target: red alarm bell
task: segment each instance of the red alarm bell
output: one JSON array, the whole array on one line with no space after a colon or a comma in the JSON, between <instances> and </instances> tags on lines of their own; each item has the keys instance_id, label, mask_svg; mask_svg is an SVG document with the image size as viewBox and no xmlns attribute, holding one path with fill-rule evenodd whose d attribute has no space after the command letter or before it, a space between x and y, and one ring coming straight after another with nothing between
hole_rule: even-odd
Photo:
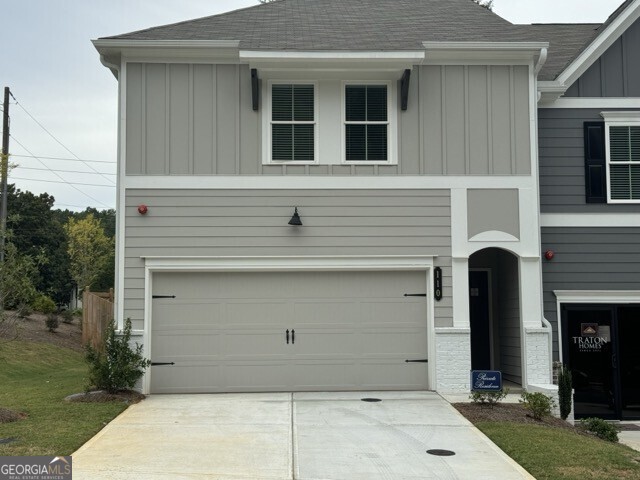
<instances>
[{"instance_id":1,"label":"red alarm bell","mask_svg":"<svg viewBox=\"0 0 640 480\"><path fill-rule=\"evenodd\" d=\"M142 204L138 206L138 210L139 214L143 215L147 214L148 210L148 208L146 205Z\"/></svg>"},{"instance_id":2,"label":"red alarm bell","mask_svg":"<svg viewBox=\"0 0 640 480\"><path fill-rule=\"evenodd\" d=\"M550 250L547 250L544 255L546 259L550 261L551 260L553 259L555 255L554 251Z\"/></svg>"}]
</instances>

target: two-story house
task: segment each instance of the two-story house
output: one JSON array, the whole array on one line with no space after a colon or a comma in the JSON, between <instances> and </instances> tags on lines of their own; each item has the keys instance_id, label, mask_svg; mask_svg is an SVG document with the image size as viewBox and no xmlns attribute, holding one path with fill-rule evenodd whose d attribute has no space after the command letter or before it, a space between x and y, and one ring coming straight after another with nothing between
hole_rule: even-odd
<instances>
[{"instance_id":1,"label":"two-story house","mask_svg":"<svg viewBox=\"0 0 640 480\"><path fill-rule=\"evenodd\" d=\"M116 302L118 324L131 317L138 340L155 364L143 377L144 393L334 390L406 390L469 391L469 369L500 369L507 383L526 386L551 383L552 331L543 314L537 135L538 77L548 55L546 36L512 24L469 0L283 0L228 13L96 40L103 64L112 70L119 83L118 229ZM553 243L552 230L545 230L546 243Z\"/></svg>"},{"instance_id":2,"label":"two-story house","mask_svg":"<svg viewBox=\"0 0 640 480\"><path fill-rule=\"evenodd\" d=\"M640 1L626 0L603 25L557 25L532 27L550 42L550 58L540 75L539 143L542 243L545 314L554 327L554 357L571 366L575 391L575 413L577 417L640 419L640 350L637 343L640 334ZM562 44L561 53L554 58L554 43Z\"/></svg>"}]
</instances>

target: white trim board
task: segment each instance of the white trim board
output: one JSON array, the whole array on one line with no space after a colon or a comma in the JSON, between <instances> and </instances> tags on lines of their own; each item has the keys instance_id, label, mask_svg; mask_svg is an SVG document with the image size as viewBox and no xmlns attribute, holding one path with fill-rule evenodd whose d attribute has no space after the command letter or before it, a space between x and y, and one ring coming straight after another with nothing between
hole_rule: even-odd
<instances>
[{"instance_id":1,"label":"white trim board","mask_svg":"<svg viewBox=\"0 0 640 480\"><path fill-rule=\"evenodd\" d=\"M638 213L604 213L600 214L596 213L586 214L578 213L560 214L552 213L541 214L541 228L572 227L640 227L640 207Z\"/></svg>"},{"instance_id":2,"label":"white trim board","mask_svg":"<svg viewBox=\"0 0 640 480\"><path fill-rule=\"evenodd\" d=\"M551 103L542 103L538 105L538 109L618 109L627 108L640 109L640 98L609 98L603 97L601 98L560 98Z\"/></svg>"},{"instance_id":3,"label":"white trim board","mask_svg":"<svg viewBox=\"0 0 640 480\"><path fill-rule=\"evenodd\" d=\"M555 290L552 292L556 295L558 305L565 303L608 304L617 304L640 303L640 290ZM558 309L558 314L561 312Z\"/></svg>"},{"instance_id":4,"label":"white trim board","mask_svg":"<svg viewBox=\"0 0 640 480\"><path fill-rule=\"evenodd\" d=\"M332 190L347 189L438 189L461 188L532 188L537 180L531 175L524 176L403 176L399 175L387 176L312 176L303 175L287 176L238 176L216 175L170 176L166 175L150 176L137 176L127 175L122 180L122 186L126 189L283 189L328 189Z\"/></svg>"}]
</instances>

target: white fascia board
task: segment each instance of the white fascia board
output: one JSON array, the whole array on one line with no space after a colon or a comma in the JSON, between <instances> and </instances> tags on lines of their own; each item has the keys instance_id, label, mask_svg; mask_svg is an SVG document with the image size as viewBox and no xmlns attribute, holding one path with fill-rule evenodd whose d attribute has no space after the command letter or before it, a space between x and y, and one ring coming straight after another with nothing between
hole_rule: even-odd
<instances>
[{"instance_id":1,"label":"white fascia board","mask_svg":"<svg viewBox=\"0 0 640 480\"><path fill-rule=\"evenodd\" d=\"M549 46L547 42L422 42L426 51L425 64L445 62L443 63L469 63L476 64L480 62L484 64L528 64L532 58L538 55Z\"/></svg>"},{"instance_id":2,"label":"white fascia board","mask_svg":"<svg viewBox=\"0 0 640 480\"><path fill-rule=\"evenodd\" d=\"M560 98L553 100L549 103L544 103L541 101L537 108L556 109L617 109L628 108L640 109L640 98L615 98L609 97L605 98L601 97L578 97L574 98Z\"/></svg>"},{"instance_id":3,"label":"white fascia board","mask_svg":"<svg viewBox=\"0 0 640 480\"><path fill-rule=\"evenodd\" d=\"M553 292L557 299L558 304L565 303L588 303L592 304L603 303L619 303L623 304L632 303L640 303L640 290L554 290Z\"/></svg>"},{"instance_id":4,"label":"white fascia board","mask_svg":"<svg viewBox=\"0 0 640 480\"><path fill-rule=\"evenodd\" d=\"M429 255L351 256L238 256L216 257L181 257L145 256L141 257L145 263L145 268L151 271L304 271L379 270L427 270L433 267L435 255Z\"/></svg>"},{"instance_id":5,"label":"white fascia board","mask_svg":"<svg viewBox=\"0 0 640 480\"><path fill-rule=\"evenodd\" d=\"M280 70L290 68L321 69L346 69L350 70L367 69L382 69L401 70L410 68L414 65L422 63L425 57L424 51L402 51L398 52L386 51L248 51L240 50L239 55L240 62L247 63L252 67L264 70Z\"/></svg>"},{"instance_id":6,"label":"white fascia board","mask_svg":"<svg viewBox=\"0 0 640 480\"><path fill-rule=\"evenodd\" d=\"M558 77L557 81L567 87L571 86L574 82L594 64L597 59L601 57L612 44L640 17L640 0L636 0L609 25Z\"/></svg>"},{"instance_id":7,"label":"white fascia board","mask_svg":"<svg viewBox=\"0 0 640 480\"><path fill-rule=\"evenodd\" d=\"M604 118L607 124L610 125L620 124L627 125L627 124L640 122L640 111L603 111L600 115Z\"/></svg>"},{"instance_id":8,"label":"white fascia board","mask_svg":"<svg viewBox=\"0 0 640 480\"><path fill-rule=\"evenodd\" d=\"M145 59L154 60L165 58L176 58L189 59L204 58L208 59L212 58L233 59L238 62L239 41L235 40L131 40L104 39L106 40L93 40L92 43L101 55L120 55L124 57L137 59L141 62Z\"/></svg>"},{"instance_id":9,"label":"white fascia board","mask_svg":"<svg viewBox=\"0 0 640 480\"><path fill-rule=\"evenodd\" d=\"M500 175L484 176L388 176L381 177L359 176L352 177L348 176L230 176L226 175L170 176L136 176L128 175L123 178L123 188L128 189L246 189L326 189L330 190L351 189L439 189L462 188L532 188L536 181L535 176L504 176Z\"/></svg>"},{"instance_id":10,"label":"white fascia board","mask_svg":"<svg viewBox=\"0 0 640 480\"><path fill-rule=\"evenodd\" d=\"M628 227L640 227L640 212L638 213L592 213L588 214L576 213L541 214L541 227L544 228L582 227L595 228L605 227L605 228Z\"/></svg>"}]
</instances>

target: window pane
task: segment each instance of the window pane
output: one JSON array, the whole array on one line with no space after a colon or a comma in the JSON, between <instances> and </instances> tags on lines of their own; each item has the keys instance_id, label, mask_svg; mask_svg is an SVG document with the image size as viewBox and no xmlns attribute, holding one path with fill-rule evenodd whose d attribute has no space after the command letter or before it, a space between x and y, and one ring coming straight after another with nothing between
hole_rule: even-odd
<instances>
[{"instance_id":1,"label":"window pane","mask_svg":"<svg viewBox=\"0 0 640 480\"><path fill-rule=\"evenodd\" d=\"M314 85L293 85L294 97L293 120L298 121L314 121Z\"/></svg>"},{"instance_id":2,"label":"window pane","mask_svg":"<svg viewBox=\"0 0 640 480\"><path fill-rule=\"evenodd\" d=\"M276 161L291 161L293 158L293 125L287 124L274 124L272 127L272 159Z\"/></svg>"},{"instance_id":3,"label":"window pane","mask_svg":"<svg viewBox=\"0 0 640 480\"><path fill-rule=\"evenodd\" d=\"M610 180L611 198L614 200L640 200L640 165L630 165L610 165Z\"/></svg>"},{"instance_id":4,"label":"window pane","mask_svg":"<svg viewBox=\"0 0 640 480\"><path fill-rule=\"evenodd\" d=\"M631 161L640 162L640 126L631 126L630 129L630 135L629 135L631 155Z\"/></svg>"},{"instance_id":5,"label":"window pane","mask_svg":"<svg viewBox=\"0 0 640 480\"><path fill-rule=\"evenodd\" d=\"M346 119L348 121L366 121L366 86L349 85L346 86L345 97Z\"/></svg>"},{"instance_id":6,"label":"window pane","mask_svg":"<svg viewBox=\"0 0 640 480\"><path fill-rule=\"evenodd\" d=\"M272 85L272 121L289 121L293 120L293 85Z\"/></svg>"},{"instance_id":7,"label":"window pane","mask_svg":"<svg viewBox=\"0 0 640 480\"><path fill-rule=\"evenodd\" d=\"M294 125L294 161L314 161L314 125Z\"/></svg>"},{"instance_id":8,"label":"window pane","mask_svg":"<svg viewBox=\"0 0 640 480\"><path fill-rule=\"evenodd\" d=\"M366 161L366 125L351 124L346 126L346 161Z\"/></svg>"},{"instance_id":9,"label":"window pane","mask_svg":"<svg viewBox=\"0 0 640 480\"><path fill-rule=\"evenodd\" d=\"M387 121L387 86L367 86L367 121Z\"/></svg>"},{"instance_id":10,"label":"window pane","mask_svg":"<svg viewBox=\"0 0 640 480\"><path fill-rule=\"evenodd\" d=\"M387 161L387 125L367 125L367 160L372 161Z\"/></svg>"}]
</instances>

